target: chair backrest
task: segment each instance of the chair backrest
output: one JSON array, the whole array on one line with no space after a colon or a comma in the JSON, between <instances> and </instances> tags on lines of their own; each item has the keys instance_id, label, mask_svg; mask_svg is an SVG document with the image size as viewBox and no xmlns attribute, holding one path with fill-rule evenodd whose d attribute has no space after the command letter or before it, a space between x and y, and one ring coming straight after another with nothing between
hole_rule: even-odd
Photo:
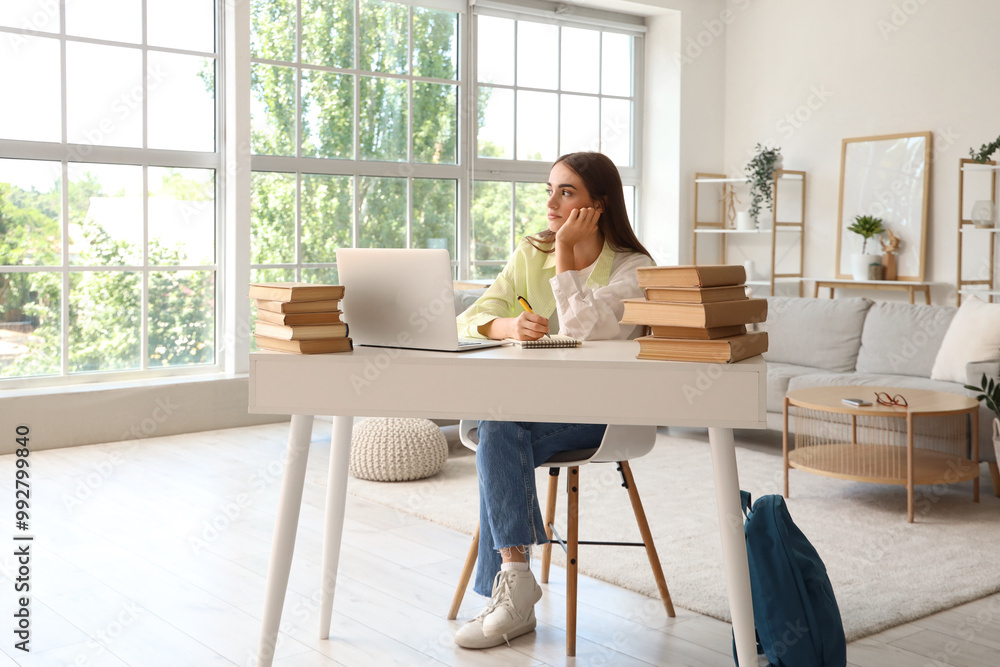
<instances>
[{"instance_id":1,"label":"chair backrest","mask_svg":"<svg viewBox=\"0 0 1000 667\"><path fill-rule=\"evenodd\" d=\"M596 451L584 450L586 454L581 459L553 461L542 464L550 467L571 467L590 462L612 462L633 460L649 453L655 444L656 426L609 425L601 442ZM461 420L459 427L459 434L462 444L475 452L478 446L478 420Z\"/></svg>"}]
</instances>

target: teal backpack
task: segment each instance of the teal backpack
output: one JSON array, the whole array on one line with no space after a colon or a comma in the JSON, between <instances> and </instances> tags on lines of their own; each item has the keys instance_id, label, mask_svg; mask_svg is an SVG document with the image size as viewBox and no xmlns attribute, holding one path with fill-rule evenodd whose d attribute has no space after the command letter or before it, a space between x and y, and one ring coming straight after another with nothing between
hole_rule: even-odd
<instances>
[{"instance_id":1,"label":"teal backpack","mask_svg":"<svg viewBox=\"0 0 1000 667\"><path fill-rule=\"evenodd\" d=\"M826 569L816 550L793 522L781 495L767 495L760 498L752 506L749 492L741 491L742 508L747 519L745 525L754 618L758 643L758 654L765 654L770 667L845 667L847 662L845 637L841 616Z\"/></svg>"}]
</instances>

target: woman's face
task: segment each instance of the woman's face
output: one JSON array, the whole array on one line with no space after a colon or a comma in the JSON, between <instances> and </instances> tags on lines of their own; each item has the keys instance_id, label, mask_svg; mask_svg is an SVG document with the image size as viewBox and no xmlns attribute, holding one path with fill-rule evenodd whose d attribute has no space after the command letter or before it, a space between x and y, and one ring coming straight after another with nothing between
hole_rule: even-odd
<instances>
[{"instance_id":1,"label":"woman's face","mask_svg":"<svg viewBox=\"0 0 1000 667\"><path fill-rule=\"evenodd\" d=\"M566 221L573 209L591 207L601 211L600 203L592 199L579 176L561 161L552 167L547 184L547 190L549 197L547 202L548 212L548 229L554 232L558 230Z\"/></svg>"}]
</instances>

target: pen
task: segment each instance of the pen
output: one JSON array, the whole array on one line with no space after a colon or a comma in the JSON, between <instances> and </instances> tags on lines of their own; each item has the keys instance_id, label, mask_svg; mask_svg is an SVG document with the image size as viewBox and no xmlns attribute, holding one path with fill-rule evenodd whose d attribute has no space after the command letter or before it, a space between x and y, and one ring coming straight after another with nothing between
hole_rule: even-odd
<instances>
[{"instance_id":1,"label":"pen","mask_svg":"<svg viewBox=\"0 0 1000 667\"><path fill-rule=\"evenodd\" d=\"M516 298L517 300L527 312L534 314L534 312L525 297L518 295ZM549 333L545 333L544 336L549 337Z\"/></svg>"}]
</instances>

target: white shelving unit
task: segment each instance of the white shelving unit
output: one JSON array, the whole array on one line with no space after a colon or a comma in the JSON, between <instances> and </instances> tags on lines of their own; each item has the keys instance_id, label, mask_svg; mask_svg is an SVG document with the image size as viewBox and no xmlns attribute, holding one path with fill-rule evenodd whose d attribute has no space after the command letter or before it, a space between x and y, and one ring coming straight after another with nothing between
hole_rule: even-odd
<instances>
[{"instance_id":1,"label":"white shelving unit","mask_svg":"<svg viewBox=\"0 0 1000 667\"><path fill-rule=\"evenodd\" d=\"M724 174L696 173L694 183L692 262L698 265L698 239L702 234L718 238L719 257L710 263L727 263L727 238L734 242L743 237L770 237L770 260L767 280L747 280L747 285L768 287L770 296L775 294L775 285L782 283L798 283L798 295L803 296L806 171L775 169L772 190L772 201L774 206L773 227L765 229L742 230L728 227L726 222L725 203L736 185L746 183L746 179L728 177ZM793 272L776 273L776 256L777 238L784 233L797 233L798 257L798 270ZM703 187L716 187L720 185L723 205L721 220L700 220L699 203ZM798 221L783 219L784 212L779 206L780 184L785 181L796 182L801 189Z\"/></svg>"},{"instance_id":2,"label":"white shelving unit","mask_svg":"<svg viewBox=\"0 0 1000 667\"><path fill-rule=\"evenodd\" d=\"M984 164L977 163L967 158L960 159L959 178L958 217L958 250L956 287L957 295L957 303L961 305L962 296L975 295L988 298L989 302L1000 295L996 279L996 253L997 235L1000 229L995 228L976 228L972 220L965 218L966 186L966 174L987 172L990 177L989 187L990 197L996 207L997 199L997 175L1000 171L1000 167L994 160ZM985 254L988 258L987 263L988 277L963 278L963 274L971 268L965 266L967 258L963 252L964 238L985 240L989 248Z\"/></svg>"}]
</instances>

